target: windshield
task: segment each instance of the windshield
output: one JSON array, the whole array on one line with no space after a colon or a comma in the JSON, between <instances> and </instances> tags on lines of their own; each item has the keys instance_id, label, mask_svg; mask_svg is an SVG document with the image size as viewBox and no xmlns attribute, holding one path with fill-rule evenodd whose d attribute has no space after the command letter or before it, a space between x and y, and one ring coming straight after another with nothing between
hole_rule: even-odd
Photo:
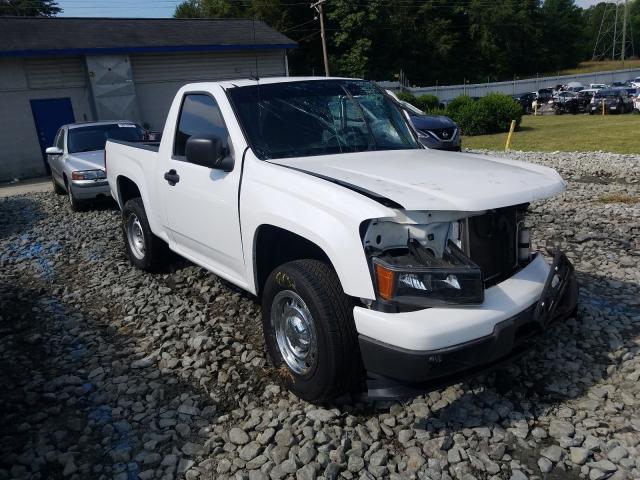
<instances>
[{"instance_id":1,"label":"windshield","mask_svg":"<svg viewBox=\"0 0 640 480\"><path fill-rule=\"evenodd\" d=\"M229 95L251 147L260 159L270 159L380 150L415 149L420 148L398 106L371 82L352 80L313 80L231 88Z\"/></svg>"},{"instance_id":2,"label":"windshield","mask_svg":"<svg viewBox=\"0 0 640 480\"><path fill-rule=\"evenodd\" d=\"M140 127L134 124L128 123L122 123L118 124L107 124L70 128L68 135L68 149L69 153L75 153L100 150L104 150L107 139L111 139L128 141L139 142L144 140L144 130Z\"/></svg>"}]
</instances>

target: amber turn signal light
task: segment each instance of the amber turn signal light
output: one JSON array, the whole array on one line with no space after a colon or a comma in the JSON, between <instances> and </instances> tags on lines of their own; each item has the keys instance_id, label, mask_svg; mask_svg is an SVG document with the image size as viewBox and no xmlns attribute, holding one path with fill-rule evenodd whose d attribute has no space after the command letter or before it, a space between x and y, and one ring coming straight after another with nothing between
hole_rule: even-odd
<instances>
[{"instance_id":1,"label":"amber turn signal light","mask_svg":"<svg viewBox=\"0 0 640 480\"><path fill-rule=\"evenodd\" d=\"M394 282L395 272L388 270L381 265L376 263L375 266L376 275L378 292L379 296L385 300L390 301L393 297Z\"/></svg>"}]
</instances>

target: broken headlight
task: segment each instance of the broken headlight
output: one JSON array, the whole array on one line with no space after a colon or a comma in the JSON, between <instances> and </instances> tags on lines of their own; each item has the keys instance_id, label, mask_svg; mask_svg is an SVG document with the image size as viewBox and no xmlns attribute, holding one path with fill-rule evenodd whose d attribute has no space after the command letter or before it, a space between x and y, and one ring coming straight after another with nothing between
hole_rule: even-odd
<instances>
[{"instance_id":1,"label":"broken headlight","mask_svg":"<svg viewBox=\"0 0 640 480\"><path fill-rule=\"evenodd\" d=\"M441 258L437 258L433 251L423 246L415 238L408 241L407 249L389 250L373 259L378 295L382 301L398 305L411 305L419 307L429 307L446 305L483 303L484 298L484 288L481 269L474 263L449 239Z\"/></svg>"}]
</instances>

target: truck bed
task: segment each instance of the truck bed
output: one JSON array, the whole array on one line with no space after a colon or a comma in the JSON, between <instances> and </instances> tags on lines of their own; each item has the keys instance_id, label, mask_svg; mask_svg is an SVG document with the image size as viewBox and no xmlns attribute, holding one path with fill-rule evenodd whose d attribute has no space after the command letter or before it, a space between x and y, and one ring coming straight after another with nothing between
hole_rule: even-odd
<instances>
[{"instance_id":1,"label":"truck bed","mask_svg":"<svg viewBox=\"0 0 640 480\"><path fill-rule=\"evenodd\" d=\"M157 153L159 150L160 142L136 142L120 140L113 139L109 139L108 142L116 143L136 148L152 151Z\"/></svg>"}]
</instances>

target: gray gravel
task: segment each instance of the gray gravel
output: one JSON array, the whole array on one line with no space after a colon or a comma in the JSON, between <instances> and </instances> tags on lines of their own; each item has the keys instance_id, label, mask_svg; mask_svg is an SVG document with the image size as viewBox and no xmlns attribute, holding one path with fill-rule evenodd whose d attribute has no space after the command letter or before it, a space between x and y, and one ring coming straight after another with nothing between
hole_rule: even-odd
<instances>
[{"instance_id":1,"label":"gray gravel","mask_svg":"<svg viewBox=\"0 0 640 480\"><path fill-rule=\"evenodd\" d=\"M302 402L285 391L264 360L258 305L253 298L197 267L175 258L164 273L151 275L133 269L123 257L118 213L111 203L71 215L64 199L47 192L0 199L0 478L71 479L280 479L351 478L490 479L640 479L640 240L640 204L606 203L599 199L612 193L640 197L640 157L605 154L540 154L515 152L510 156L556 167L569 182L569 191L558 198L533 204L530 218L535 246L546 253L557 246L566 251L578 270L581 286L579 316L549 330L526 356L501 370L402 403L370 404L347 397L323 408Z\"/></svg>"}]
</instances>

